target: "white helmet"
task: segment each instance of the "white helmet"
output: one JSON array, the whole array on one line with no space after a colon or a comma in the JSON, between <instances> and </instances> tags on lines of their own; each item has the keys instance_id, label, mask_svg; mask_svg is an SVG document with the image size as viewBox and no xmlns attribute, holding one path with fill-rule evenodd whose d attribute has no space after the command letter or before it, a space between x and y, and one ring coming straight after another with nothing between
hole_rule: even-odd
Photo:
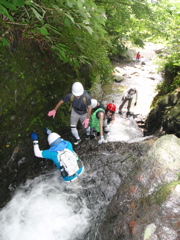
<instances>
[{"instance_id":1,"label":"white helmet","mask_svg":"<svg viewBox=\"0 0 180 240\"><path fill-rule=\"evenodd\" d=\"M135 86L131 86L131 90L136 91L136 87Z\"/></svg>"},{"instance_id":2,"label":"white helmet","mask_svg":"<svg viewBox=\"0 0 180 240\"><path fill-rule=\"evenodd\" d=\"M75 96L80 96L84 93L84 89L81 83L79 82L75 82L72 86L72 92L74 95Z\"/></svg>"},{"instance_id":3,"label":"white helmet","mask_svg":"<svg viewBox=\"0 0 180 240\"><path fill-rule=\"evenodd\" d=\"M95 99L91 99L91 107L94 108L97 106L98 101Z\"/></svg>"},{"instance_id":4,"label":"white helmet","mask_svg":"<svg viewBox=\"0 0 180 240\"><path fill-rule=\"evenodd\" d=\"M53 132L49 134L47 139L50 146L54 144L51 143L53 143L59 138L61 141L61 136L58 134L54 132Z\"/></svg>"}]
</instances>

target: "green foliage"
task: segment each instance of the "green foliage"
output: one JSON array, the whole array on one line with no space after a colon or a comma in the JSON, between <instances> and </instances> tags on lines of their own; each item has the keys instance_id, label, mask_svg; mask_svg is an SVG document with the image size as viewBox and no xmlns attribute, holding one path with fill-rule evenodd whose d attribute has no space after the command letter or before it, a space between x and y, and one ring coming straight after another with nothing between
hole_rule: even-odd
<instances>
[{"instance_id":1,"label":"green foliage","mask_svg":"<svg viewBox=\"0 0 180 240\"><path fill-rule=\"evenodd\" d=\"M180 46L179 44L180 32L176 30L180 23L180 5L178 1L172 1L163 0L158 2L158 4L154 6L156 13L154 20L156 17L156 26L152 25L155 30L156 34L156 39L159 33L159 40L161 40L165 46L158 58L159 70L164 73L164 82L158 85L157 89L160 91L160 95L163 95L173 91L180 86L179 78L180 70Z\"/></svg>"},{"instance_id":2,"label":"green foliage","mask_svg":"<svg viewBox=\"0 0 180 240\"><path fill-rule=\"evenodd\" d=\"M155 204L162 205L165 200L166 202L166 200L171 193L176 187L176 186L180 184L180 181L178 177L178 180L164 185L160 187L157 191L150 195L146 197L141 199L142 204L145 206L151 202Z\"/></svg>"},{"instance_id":3,"label":"green foliage","mask_svg":"<svg viewBox=\"0 0 180 240\"><path fill-rule=\"evenodd\" d=\"M134 38L134 39L133 43L138 46L142 48L143 48L145 44L144 43L142 39L138 38Z\"/></svg>"},{"instance_id":4,"label":"green foliage","mask_svg":"<svg viewBox=\"0 0 180 240\"><path fill-rule=\"evenodd\" d=\"M121 42L130 41L136 42L139 37L140 40L143 36L144 38L144 33L145 29L143 29L145 26L145 21L142 21L147 19L151 11L149 6L146 1L127 1L129 0L117 2L115 0L108 3L104 4L106 8L106 14L107 18L106 27L107 30L110 35L118 36L118 37Z\"/></svg>"},{"instance_id":5,"label":"green foliage","mask_svg":"<svg viewBox=\"0 0 180 240\"><path fill-rule=\"evenodd\" d=\"M1 48L0 59L1 80L0 85L0 119L1 123L0 128L1 133L0 140L1 146L0 155L2 151L6 152L7 148L12 150L18 143L29 136L30 132L34 130L37 131L41 126L42 128L46 126L52 129L58 129L58 131L62 131L67 126L69 130L69 111L68 106L63 106L57 114L57 118L53 119L47 116L47 112L52 109L64 94L69 92L74 80L75 72L67 66L62 64L59 60L51 55L48 55L48 52L44 53L40 52L38 46L34 45L32 50L32 46L27 42L25 46L16 44L12 49L11 47L11 55L6 48ZM66 74L67 71L70 75Z\"/></svg>"},{"instance_id":6,"label":"green foliage","mask_svg":"<svg viewBox=\"0 0 180 240\"><path fill-rule=\"evenodd\" d=\"M0 0L0 14L1 28L0 47L11 46L14 40L14 36L20 39L24 39L29 41L34 40L39 44L41 50L47 49L55 54L64 64L68 63L78 72L83 65L89 65L89 70L95 67L104 80L106 78L107 70L105 70L109 65L108 56L119 55L125 50L126 42L130 41L140 47L144 47L144 41L148 38L152 39L154 35L168 37L170 36L171 31L167 31L167 24L163 24L171 17L171 28L175 25L176 21L173 15L176 10L172 10L170 5L164 0L156 4L152 4L145 0L140 1L136 0L127 0L118 2L114 0L110 2L102 2L90 0L85 1L79 0L54 0L50 1L44 0L40 1L36 0L32 1L14 0L10 1L4 0Z\"/></svg>"},{"instance_id":7,"label":"green foliage","mask_svg":"<svg viewBox=\"0 0 180 240\"><path fill-rule=\"evenodd\" d=\"M178 74L170 84L169 84L165 81L160 83L160 84L157 85L157 91L160 92L160 95L164 95L169 93L172 92L179 87L180 87L180 73L178 73Z\"/></svg>"},{"instance_id":8,"label":"green foliage","mask_svg":"<svg viewBox=\"0 0 180 240\"><path fill-rule=\"evenodd\" d=\"M92 36L91 41L98 43L97 41L104 37L105 32L102 26L105 24L105 19L102 15L103 9L99 8L91 1L54 1L21 1L17 4L17 0L10 4L8 1L2 0L0 1L3 2L5 10L0 12L7 16L10 20L15 22L17 26L20 25L24 35L26 31L26 37L40 39L41 37L36 35L37 33L42 35L49 46L59 57L64 63L69 62L69 64L79 66L84 63L84 59L90 56L81 57L81 55L85 55L80 47L83 43L87 41L88 35L89 33ZM2 23L6 29L6 19L3 19ZM78 33L78 42L75 38L75 33ZM72 62L72 55L76 58ZM94 59L89 59L91 61L86 61L87 64ZM74 55L75 51L77 56ZM9 11L13 9L13 12ZM63 37L61 36L63 31ZM11 23L9 23L12 27ZM64 46L62 49L62 45Z\"/></svg>"}]
</instances>

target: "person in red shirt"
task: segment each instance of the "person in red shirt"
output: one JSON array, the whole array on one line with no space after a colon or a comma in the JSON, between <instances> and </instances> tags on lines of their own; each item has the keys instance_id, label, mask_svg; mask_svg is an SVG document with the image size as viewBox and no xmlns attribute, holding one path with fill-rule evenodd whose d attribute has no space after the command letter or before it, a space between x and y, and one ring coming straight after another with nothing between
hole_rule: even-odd
<instances>
[{"instance_id":1,"label":"person in red shirt","mask_svg":"<svg viewBox=\"0 0 180 240\"><path fill-rule=\"evenodd\" d=\"M140 58L141 56L139 51L136 56L136 61L140 61Z\"/></svg>"}]
</instances>

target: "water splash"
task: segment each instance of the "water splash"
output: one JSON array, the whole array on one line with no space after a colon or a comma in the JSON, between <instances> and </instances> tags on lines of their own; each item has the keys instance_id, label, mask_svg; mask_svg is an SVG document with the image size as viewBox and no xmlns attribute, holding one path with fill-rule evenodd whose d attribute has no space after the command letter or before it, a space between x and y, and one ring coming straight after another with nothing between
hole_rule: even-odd
<instances>
[{"instance_id":1,"label":"water splash","mask_svg":"<svg viewBox=\"0 0 180 240\"><path fill-rule=\"evenodd\" d=\"M68 188L67 183L64 183L60 178L56 170L55 172L38 177L33 180L28 180L25 185L22 185L15 194L11 201L0 211L0 223L1 227L0 232L0 240L39 240L41 239L46 240L64 240L75 239L84 233L89 224L91 214L84 200L80 196L80 187L77 182L75 188Z\"/></svg>"}]
</instances>

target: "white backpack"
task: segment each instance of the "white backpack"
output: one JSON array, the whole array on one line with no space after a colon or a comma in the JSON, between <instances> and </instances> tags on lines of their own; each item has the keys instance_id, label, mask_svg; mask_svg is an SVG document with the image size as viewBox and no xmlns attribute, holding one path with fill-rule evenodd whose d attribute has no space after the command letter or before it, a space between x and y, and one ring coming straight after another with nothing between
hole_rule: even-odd
<instances>
[{"instance_id":1,"label":"white backpack","mask_svg":"<svg viewBox=\"0 0 180 240\"><path fill-rule=\"evenodd\" d=\"M68 149L64 149L63 151L58 151L58 158L60 165L64 167L66 172L67 172L68 176L71 176L75 174L79 169L77 161L78 158L77 155Z\"/></svg>"}]
</instances>

